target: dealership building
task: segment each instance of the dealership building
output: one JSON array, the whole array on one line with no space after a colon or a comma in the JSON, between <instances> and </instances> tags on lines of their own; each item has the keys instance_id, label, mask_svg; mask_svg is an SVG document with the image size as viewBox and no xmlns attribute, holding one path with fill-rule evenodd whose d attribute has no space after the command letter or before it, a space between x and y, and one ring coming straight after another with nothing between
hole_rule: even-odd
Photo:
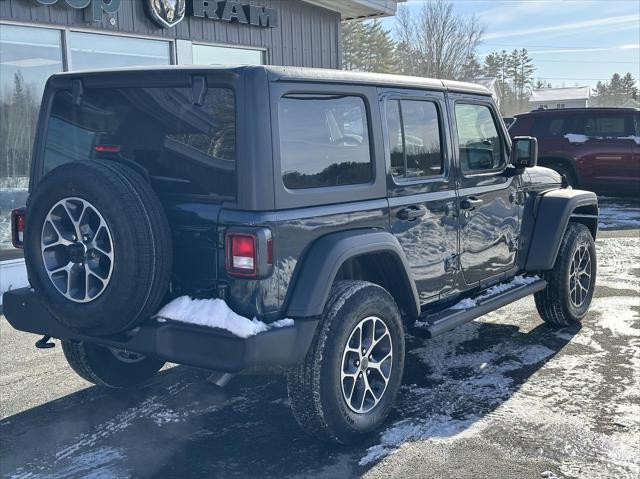
<instances>
[{"instance_id":1,"label":"dealership building","mask_svg":"<svg viewBox=\"0 0 640 479\"><path fill-rule=\"evenodd\" d=\"M40 98L47 78L55 72L115 67L148 65L235 64L263 64L326 68L341 68L341 21L393 15L400 0L244 0L240 1L190 0L0 0L0 287L1 291L26 285L26 275L21 252L12 248L10 240L10 210L26 203L30 159Z\"/></svg>"}]
</instances>

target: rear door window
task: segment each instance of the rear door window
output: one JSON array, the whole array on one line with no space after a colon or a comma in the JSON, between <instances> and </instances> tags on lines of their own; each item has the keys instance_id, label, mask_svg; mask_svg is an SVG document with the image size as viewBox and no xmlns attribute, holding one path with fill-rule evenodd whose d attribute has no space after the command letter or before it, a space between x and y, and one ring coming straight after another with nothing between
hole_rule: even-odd
<instances>
[{"instance_id":1,"label":"rear door window","mask_svg":"<svg viewBox=\"0 0 640 479\"><path fill-rule=\"evenodd\" d=\"M567 116L563 115L555 117L541 115L535 119L535 124L532 132L535 137L556 137L565 135L570 129L571 118Z\"/></svg>"},{"instance_id":2,"label":"rear door window","mask_svg":"<svg viewBox=\"0 0 640 479\"><path fill-rule=\"evenodd\" d=\"M303 189L368 183L373 179L373 173L366 105L363 98L356 96L324 94L289 94L280 99L278 107L280 139L280 156L283 182L288 189Z\"/></svg>"},{"instance_id":3,"label":"rear door window","mask_svg":"<svg viewBox=\"0 0 640 479\"><path fill-rule=\"evenodd\" d=\"M236 140L234 95L232 90L224 88L209 88L203 105L196 105L192 100L192 90L188 88L107 88L103 89L86 89L80 105L73 103L71 91L59 91L55 95L49 120L44 161L44 174L65 162L100 159L130 163L147 173L157 191L172 194L207 195L231 200L235 198L236 180Z\"/></svg>"},{"instance_id":4,"label":"rear door window","mask_svg":"<svg viewBox=\"0 0 640 479\"><path fill-rule=\"evenodd\" d=\"M494 118L489 107L485 105L457 103L455 107L455 116L458 140L459 158L462 172L471 174L497 171L505 167L504 150L501 138Z\"/></svg>"},{"instance_id":5,"label":"rear door window","mask_svg":"<svg viewBox=\"0 0 640 479\"><path fill-rule=\"evenodd\" d=\"M443 171L443 160L439 114L435 103L430 101L408 100L390 100L387 105L387 128L390 146L391 164L392 175L396 181L405 181L442 175Z\"/></svg>"},{"instance_id":6,"label":"rear door window","mask_svg":"<svg viewBox=\"0 0 640 479\"><path fill-rule=\"evenodd\" d=\"M610 113L599 115L584 115L580 118L576 120L576 124L574 128L575 133L581 134L590 137L612 138L629 136L634 134L633 118L630 115Z\"/></svg>"}]
</instances>

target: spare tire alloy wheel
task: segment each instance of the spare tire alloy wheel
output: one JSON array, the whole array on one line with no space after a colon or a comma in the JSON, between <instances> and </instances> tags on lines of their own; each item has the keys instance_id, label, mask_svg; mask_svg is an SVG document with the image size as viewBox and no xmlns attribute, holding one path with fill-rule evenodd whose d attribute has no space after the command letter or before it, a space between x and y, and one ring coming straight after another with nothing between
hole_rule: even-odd
<instances>
[{"instance_id":1,"label":"spare tire alloy wheel","mask_svg":"<svg viewBox=\"0 0 640 479\"><path fill-rule=\"evenodd\" d=\"M171 230L162 204L149 183L135 171L125 165L108 161L92 160L65 163L51 170L36 184L27 202L28 219L24 236L25 261L30 282L44 306L57 322L83 333L98 336L116 334L136 327L156 312L167 292L172 268Z\"/></svg>"},{"instance_id":2,"label":"spare tire alloy wheel","mask_svg":"<svg viewBox=\"0 0 640 479\"><path fill-rule=\"evenodd\" d=\"M344 400L352 411L359 414L364 414L375 408L383 397L390 379L393 362L393 346L390 333L386 325L381 319L371 315L359 322L353 330L344 349L341 373L341 384Z\"/></svg>"},{"instance_id":3,"label":"spare tire alloy wheel","mask_svg":"<svg viewBox=\"0 0 640 479\"><path fill-rule=\"evenodd\" d=\"M114 266L114 248L112 234L104 218L95 206L82 198L68 197L57 202L48 213L42 227L41 244L42 258L49 278L58 291L66 298L77 303L85 303L95 300L104 292L110 281Z\"/></svg>"}]
</instances>

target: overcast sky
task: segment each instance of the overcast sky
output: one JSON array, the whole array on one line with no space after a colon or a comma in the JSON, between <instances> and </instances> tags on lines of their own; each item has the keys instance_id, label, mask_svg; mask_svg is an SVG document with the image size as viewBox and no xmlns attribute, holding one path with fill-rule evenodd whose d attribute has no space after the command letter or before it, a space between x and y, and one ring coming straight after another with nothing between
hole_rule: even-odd
<instances>
[{"instance_id":1,"label":"overcast sky","mask_svg":"<svg viewBox=\"0 0 640 479\"><path fill-rule=\"evenodd\" d=\"M454 0L456 12L466 15L476 15L485 27L484 41L479 50L481 57L492 51L506 49L527 48L537 67L535 78L551 82L554 86L595 85L599 79L609 79L614 72L623 73L631 72L636 79L640 79L640 0ZM412 10L419 10L424 0L409 0L408 5ZM393 31L393 19L384 19L385 26Z\"/></svg>"}]
</instances>

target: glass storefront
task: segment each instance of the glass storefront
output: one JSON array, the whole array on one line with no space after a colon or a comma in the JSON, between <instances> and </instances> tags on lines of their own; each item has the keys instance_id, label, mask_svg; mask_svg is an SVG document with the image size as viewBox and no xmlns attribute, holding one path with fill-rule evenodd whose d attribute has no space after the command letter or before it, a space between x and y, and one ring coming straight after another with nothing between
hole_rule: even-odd
<instances>
[{"instance_id":1,"label":"glass storefront","mask_svg":"<svg viewBox=\"0 0 640 479\"><path fill-rule=\"evenodd\" d=\"M150 65L169 65L171 62L170 43L165 41L99 34L76 32L70 32L68 39L71 56L70 66L74 70L96 69L105 68Z\"/></svg>"},{"instance_id":2,"label":"glass storefront","mask_svg":"<svg viewBox=\"0 0 640 479\"><path fill-rule=\"evenodd\" d=\"M33 141L42 92L47 79L52 74L63 70L61 30L4 25L0 28L0 259L9 259L16 256L17 252L11 248L9 215L12 209L24 205L27 197L28 180Z\"/></svg>"},{"instance_id":3,"label":"glass storefront","mask_svg":"<svg viewBox=\"0 0 640 479\"><path fill-rule=\"evenodd\" d=\"M30 162L38 112L44 85L50 75L65 70L65 63L73 70L116 67L171 64L171 42L167 41L23 26L2 24L0 28L0 260L21 257L21 252L12 248L10 236L10 213L12 209L23 206L26 202ZM70 57L65 59L63 37L67 43Z\"/></svg>"},{"instance_id":4,"label":"glass storefront","mask_svg":"<svg viewBox=\"0 0 640 479\"><path fill-rule=\"evenodd\" d=\"M193 64L202 65L257 65L265 63L265 53L261 50L214 46L193 44Z\"/></svg>"}]
</instances>

